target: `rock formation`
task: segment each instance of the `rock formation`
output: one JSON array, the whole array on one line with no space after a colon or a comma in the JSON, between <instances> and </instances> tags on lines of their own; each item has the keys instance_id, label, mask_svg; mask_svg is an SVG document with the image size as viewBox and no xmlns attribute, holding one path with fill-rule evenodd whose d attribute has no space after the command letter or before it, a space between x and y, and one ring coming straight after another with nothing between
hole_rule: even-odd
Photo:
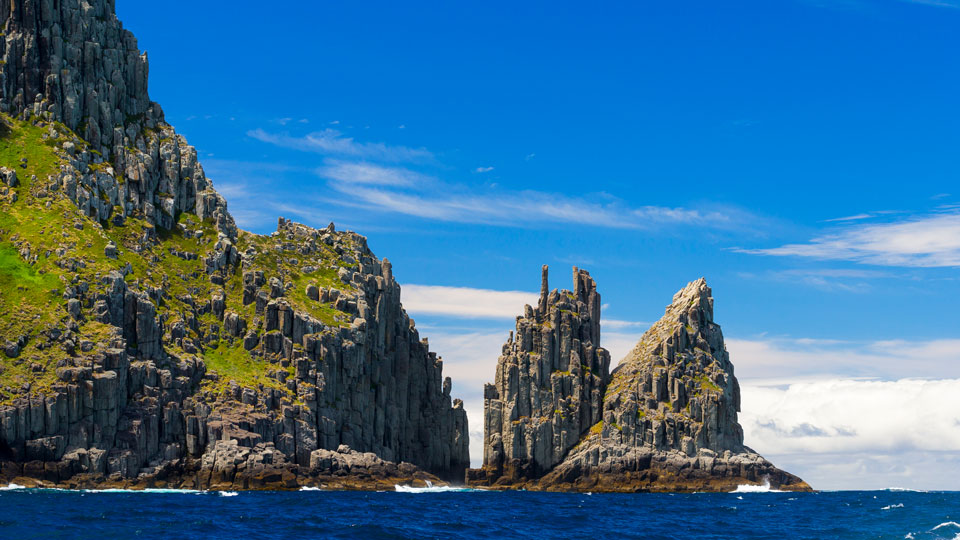
<instances>
[{"instance_id":1,"label":"rock formation","mask_svg":"<svg viewBox=\"0 0 960 540\"><path fill-rule=\"evenodd\" d=\"M376 488L394 479L462 479L469 460L466 415L460 401L451 399L451 380L442 378L442 363L403 310L390 263L373 255L362 236L330 227L317 230L280 218L276 233L264 237L236 229L225 202L205 176L194 149L164 121L161 107L148 99L146 57L115 16L113 0L0 0L0 10L6 18L0 49L0 166L0 345L0 482L17 478L63 485L289 487L318 484Z\"/></svg>"},{"instance_id":2,"label":"rock formation","mask_svg":"<svg viewBox=\"0 0 960 540\"><path fill-rule=\"evenodd\" d=\"M116 19L113 0L0 0L0 13L6 14L4 37L0 42L0 110L14 116L41 118L59 122L83 139L76 143L68 142L63 147L71 166L61 170L56 180L66 195L78 205L86 215L98 221L114 220L117 224L133 214L165 229L172 229L176 216L183 212L192 212L202 219L210 219L233 241L237 229L222 197L214 191L197 160L196 151L166 123L160 105L150 101L147 89L148 57L139 51L135 37Z\"/></svg>"},{"instance_id":3,"label":"rock formation","mask_svg":"<svg viewBox=\"0 0 960 540\"><path fill-rule=\"evenodd\" d=\"M805 490L810 488L801 479L781 471L743 444L743 432L736 419L740 406L740 392L719 325L715 324L712 291L703 279L691 283L675 295L663 318L651 327L608 379L604 372L598 378L606 382L600 417L581 438L541 473L524 477L515 474L498 478L487 470L497 461L486 462L483 470L467 472L472 483L533 489L599 491L722 491L735 489L740 484L768 482L775 488ZM487 417L484 456L498 457L501 426ZM489 393L486 402L487 410L498 410L497 394ZM505 355L498 365L498 385L509 360ZM525 389L512 387L513 393L524 394ZM538 386L531 380L528 384L532 392Z\"/></svg>"},{"instance_id":4,"label":"rock formation","mask_svg":"<svg viewBox=\"0 0 960 540\"><path fill-rule=\"evenodd\" d=\"M548 268L543 266L541 293L537 308L527 305L523 316L517 318L516 333L511 333L498 362L495 383L485 385L485 422L484 467L480 473L473 472L472 480L494 482L503 477L513 481L538 478L558 464L587 430L601 418L603 390L607 382L610 360L609 353L598 346L600 337L600 296L588 272L573 268L573 291L550 291L548 285Z\"/></svg>"}]
</instances>

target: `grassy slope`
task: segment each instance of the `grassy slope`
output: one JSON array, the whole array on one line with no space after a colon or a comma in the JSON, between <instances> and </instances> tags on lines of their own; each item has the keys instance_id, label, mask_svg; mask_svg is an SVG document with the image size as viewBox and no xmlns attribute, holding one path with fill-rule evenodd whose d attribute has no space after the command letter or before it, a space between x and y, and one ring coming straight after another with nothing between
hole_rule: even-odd
<instances>
[{"instance_id":1,"label":"grassy slope","mask_svg":"<svg viewBox=\"0 0 960 540\"><path fill-rule=\"evenodd\" d=\"M50 191L48 177L56 177L66 157L57 148L69 139L82 148L86 145L64 126L56 124L57 138L47 137L48 126L39 127L0 114L0 166L16 169L20 184L14 190L18 200L0 196L0 344L27 336L27 344L18 358L9 359L0 352L0 405L16 397L11 390L29 386L32 393L47 392L56 382L56 363L67 356L58 342L47 341L45 334L54 329L66 334L71 323L62 294L68 285L87 282L92 293L102 289L102 278L112 271L121 271L129 265L133 272L124 278L133 288L159 287L166 293L158 308L168 330L177 320L187 321L192 311L188 302L205 303L219 286L212 284L204 269L203 257L218 240L213 225L190 214L179 215L178 226L172 231L155 231L143 220L130 218L121 226L93 222L59 191ZM236 247L242 253L252 246L258 252L253 266L294 285L287 298L297 310L307 312L330 326L345 326L351 319L330 306L307 300L304 290L308 283L329 287L336 283L336 256L327 250L308 261L320 269L309 275L302 275L289 259L298 257L302 265L304 257L278 249L279 240L243 232ZM196 332L187 325L188 336L199 347L206 347L204 357L211 371L218 373L222 380L205 382L217 392L232 380L245 387L267 386L284 388L278 381L265 375L281 367L251 357L236 343L205 343L211 325L223 326L210 313L199 318ZM86 340L94 344L93 350L83 354L78 345L76 355L93 354L107 345L111 329L99 323L81 321L73 338L77 345ZM227 294L227 309L243 316L251 326L254 320L254 305L242 306L242 277L239 268L222 287ZM111 240L119 246L119 257L114 260L104 257L104 249ZM153 231L161 241L137 250L144 235ZM171 250L197 254L197 260L187 260L172 254ZM64 270L56 262L76 261L76 271ZM202 232L202 236L183 234L185 230ZM170 353L183 356L183 352L169 348ZM26 169L20 166L23 157L27 158ZM90 167L105 168L109 163Z\"/></svg>"}]
</instances>

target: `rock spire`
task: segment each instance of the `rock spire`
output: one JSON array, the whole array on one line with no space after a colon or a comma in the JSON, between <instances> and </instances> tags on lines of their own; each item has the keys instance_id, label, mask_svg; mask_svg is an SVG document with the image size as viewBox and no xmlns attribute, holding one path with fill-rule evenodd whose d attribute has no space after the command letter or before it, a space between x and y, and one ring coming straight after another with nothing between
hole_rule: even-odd
<instances>
[{"instance_id":1,"label":"rock spire","mask_svg":"<svg viewBox=\"0 0 960 540\"><path fill-rule=\"evenodd\" d=\"M523 316L517 318L516 330L504 345L497 366L495 382L484 386L485 408L484 415L485 427L484 468L472 473L475 480L491 483L502 477L510 481L541 476L558 464L591 426L600 420L603 392L608 377L610 358L608 352L600 347L600 298L595 282L585 270L573 269L573 290L548 290L548 267L542 269L541 293L537 308L525 306Z\"/></svg>"},{"instance_id":2,"label":"rock spire","mask_svg":"<svg viewBox=\"0 0 960 540\"><path fill-rule=\"evenodd\" d=\"M735 489L739 484L769 482L771 486L784 489L809 490L804 481L777 468L743 444L743 432L736 418L740 407L740 391L719 325L714 322L714 299L704 278L688 284L674 296L662 319L653 325L612 373L596 372L604 396L598 417L591 403L590 416L597 421L591 426L578 425L582 435L575 444L552 448L552 468L544 458L535 461L539 467L526 467L524 477L503 464L517 463L516 468L533 460L528 455L514 449L539 448L536 444L517 445L515 441L540 440L529 435L536 424L510 412L510 402L499 399L502 387L509 390L508 396L526 396L539 388L532 378L504 378L500 370L512 367L512 356L501 357L497 373L497 385L488 390L484 469L468 472L468 479L477 484L534 489L598 491L722 491ZM599 310L591 313L591 321L599 319Z\"/></svg>"}]
</instances>

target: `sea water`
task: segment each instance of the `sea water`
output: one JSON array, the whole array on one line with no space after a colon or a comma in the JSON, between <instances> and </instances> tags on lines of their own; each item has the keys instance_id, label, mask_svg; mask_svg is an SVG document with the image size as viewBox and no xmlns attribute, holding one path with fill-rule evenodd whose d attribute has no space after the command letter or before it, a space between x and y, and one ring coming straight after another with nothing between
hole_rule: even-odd
<instances>
[{"instance_id":1,"label":"sea water","mask_svg":"<svg viewBox=\"0 0 960 540\"><path fill-rule=\"evenodd\" d=\"M518 538L545 539L587 538L594 540L613 538L672 539L939 539L960 540L960 492L914 492L898 490L863 492L827 492L800 494L748 488L725 494L593 494L478 491L446 488L399 488L394 491L376 493L305 490L294 492L209 492L157 490L143 492L6 489L0 491L0 538L19 539L47 538L108 539L116 538L257 539L359 538L363 539Z\"/></svg>"}]
</instances>

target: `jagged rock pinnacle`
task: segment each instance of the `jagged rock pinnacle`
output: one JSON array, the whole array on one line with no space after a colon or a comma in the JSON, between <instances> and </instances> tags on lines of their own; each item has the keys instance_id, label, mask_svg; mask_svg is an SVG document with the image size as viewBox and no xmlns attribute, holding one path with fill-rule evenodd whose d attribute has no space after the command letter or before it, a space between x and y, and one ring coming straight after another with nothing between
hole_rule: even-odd
<instances>
[{"instance_id":1,"label":"jagged rock pinnacle","mask_svg":"<svg viewBox=\"0 0 960 540\"><path fill-rule=\"evenodd\" d=\"M609 378L604 375L603 400L598 417L595 403L588 408L593 424L577 424L581 436L576 443L550 447L542 443L545 436L553 435L555 441L565 439L544 428L557 426L556 417L537 410L527 419L514 411L532 396L556 395L544 393L543 378L533 369L536 363L517 361L515 348L505 347L498 367L496 384L486 386L485 468L468 472L468 480L476 484L534 489L601 491L721 491L734 489L739 483L760 482L766 477L772 485L788 489L810 489L801 479L780 470L743 445L743 432L737 420L741 394L719 327L713 320L713 296L703 277L687 285L674 296L663 317L650 328ZM600 306L595 284L589 274L574 268L574 291L568 295L581 307L581 333L599 341ZM564 295L551 292L549 305ZM528 331L519 321L518 339ZM551 389L562 387L551 377Z\"/></svg>"},{"instance_id":2,"label":"jagged rock pinnacle","mask_svg":"<svg viewBox=\"0 0 960 540\"><path fill-rule=\"evenodd\" d=\"M600 419L603 390L608 376L610 359L608 352L599 347L599 297L595 283L588 272L574 268L574 291L549 291L547 266L542 266L541 296L536 313L527 305L524 316L518 317L515 335L512 331L499 360L494 384L485 385L485 427L484 470L471 472L476 480L486 483L538 477L559 463L585 432Z\"/></svg>"}]
</instances>

